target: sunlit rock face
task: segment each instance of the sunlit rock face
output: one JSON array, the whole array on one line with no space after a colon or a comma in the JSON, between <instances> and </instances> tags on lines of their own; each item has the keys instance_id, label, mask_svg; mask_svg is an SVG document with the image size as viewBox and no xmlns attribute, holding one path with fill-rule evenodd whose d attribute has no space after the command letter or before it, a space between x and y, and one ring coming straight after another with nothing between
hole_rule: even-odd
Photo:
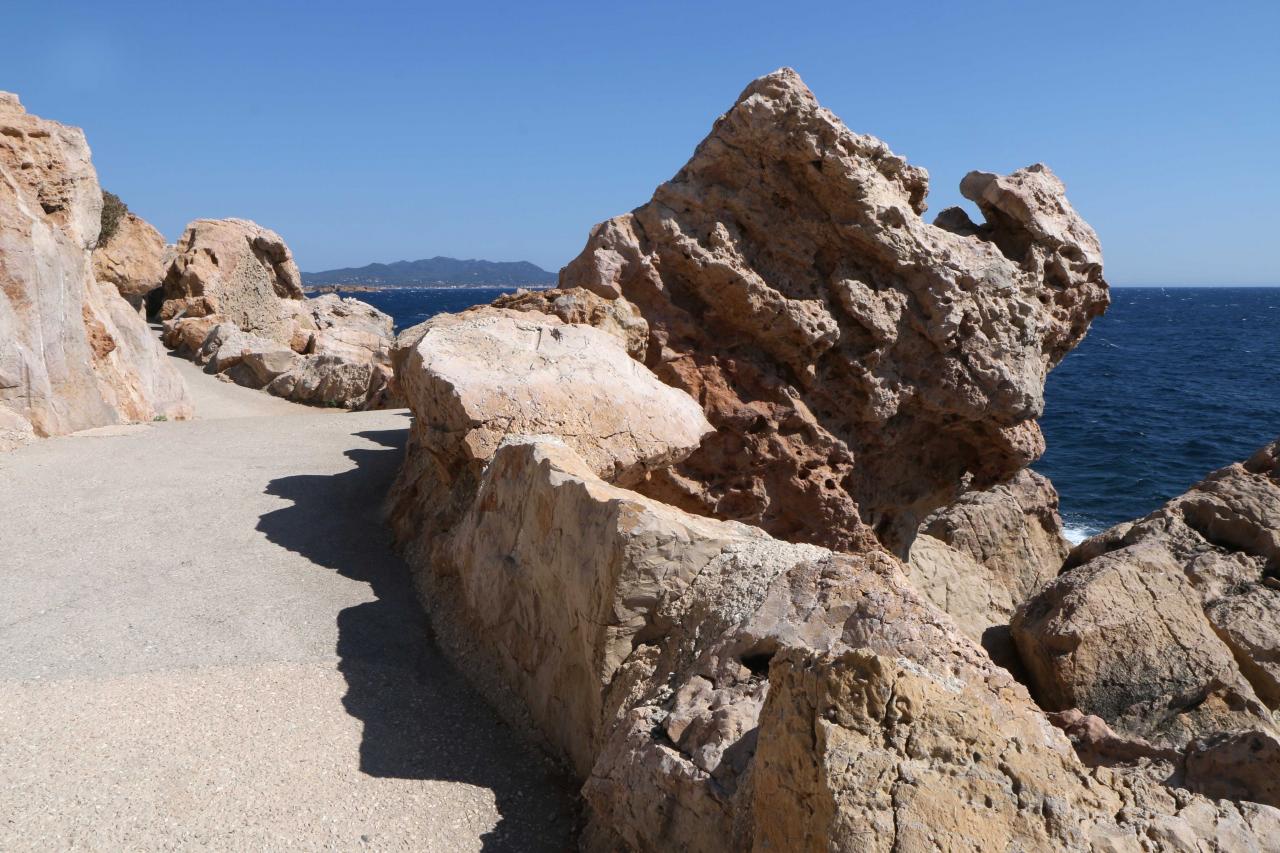
<instances>
[{"instance_id":1,"label":"sunlit rock face","mask_svg":"<svg viewBox=\"0 0 1280 853\"><path fill-rule=\"evenodd\" d=\"M185 417L191 413L184 383L139 315L109 282L96 282L91 257L100 232L102 195L82 130L27 114L16 96L0 92L0 448L9 449L32 439L111 424Z\"/></svg>"},{"instance_id":2,"label":"sunlit rock face","mask_svg":"<svg viewBox=\"0 0 1280 853\"><path fill-rule=\"evenodd\" d=\"M93 254L94 275L97 282L113 284L123 298L141 314L145 315L147 297L162 286L173 250L155 228L142 218L131 212L126 212L120 219L115 233L104 243L100 240Z\"/></svg>"},{"instance_id":3,"label":"sunlit rock face","mask_svg":"<svg viewBox=\"0 0 1280 853\"><path fill-rule=\"evenodd\" d=\"M1061 182L1041 164L1004 176L972 172L961 186L988 220L978 227L959 210L946 211L939 226L923 220L928 176L873 137L853 133L818 102L795 73L787 68L753 81L674 178L658 188L648 204L596 226L583 252L561 272L560 286L630 301L651 329L645 363L662 379L700 400L717 432L682 464L652 478L642 491L694 512L756 524L777 537L848 549L872 533L903 555L921 519L966 488L981 489L1010 477L1043 452L1038 425L1046 374L1078 341L1109 302L1096 235L1067 202Z\"/></svg>"},{"instance_id":4,"label":"sunlit rock face","mask_svg":"<svg viewBox=\"0 0 1280 853\"><path fill-rule=\"evenodd\" d=\"M1186 786L1212 794L1280 805L1280 728L1276 724L1280 702L1280 442L1270 443L1244 462L1222 468L1145 518L1118 525L1076 546L1062 574L1019 608L1011 627L1036 698L1050 711L1079 710L1105 721L1121 738L1140 739L1177 757L1171 760Z\"/></svg>"},{"instance_id":5,"label":"sunlit rock face","mask_svg":"<svg viewBox=\"0 0 1280 853\"><path fill-rule=\"evenodd\" d=\"M390 356L393 339L393 318L361 301L327 294L311 299L304 298L300 274L289 247L278 234L251 221L239 219L199 220L190 223L177 243L164 279L161 318L165 320L165 344L243 385L261 389L296 402L320 406L369 409L403 404L393 385Z\"/></svg>"},{"instance_id":6,"label":"sunlit rock face","mask_svg":"<svg viewBox=\"0 0 1280 853\"><path fill-rule=\"evenodd\" d=\"M1080 711L1051 719L977 641L1054 574L1065 552L1051 484L1021 468L1036 454L1043 378L1106 303L1095 239L1064 202L1056 179L1039 166L1005 178L975 174L964 182L989 224L948 213L945 230L920 221L925 179L873 140L851 134L817 104L791 71L756 80L680 174L639 211L601 225L554 292L506 296L495 305L437 317L400 335L392 361L414 419L405 459L389 500L389 517L441 646L503 715L565 761L582 782L585 851L812 851L1264 849L1280 827L1280 811L1172 790L1142 771L1085 766L1072 745L1081 728L1121 741ZM1256 742L1238 737L1195 753L1201 779ZM910 569L887 546L904 549L917 532L938 550ZM938 596L966 585L986 585L985 596ZM949 576L936 561L943 551L955 556Z\"/></svg>"}]
</instances>

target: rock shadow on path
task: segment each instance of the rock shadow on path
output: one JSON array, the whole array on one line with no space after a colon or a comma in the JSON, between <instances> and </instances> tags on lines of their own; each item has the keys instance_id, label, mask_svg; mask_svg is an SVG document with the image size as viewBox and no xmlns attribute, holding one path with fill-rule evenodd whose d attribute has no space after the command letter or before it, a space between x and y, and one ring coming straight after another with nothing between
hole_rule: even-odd
<instances>
[{"instance_id":1,"label":"rock shadow on path","mask_svg":"<svg viewBox=\"0 0 1280 853\"><path fill-rule=\"evenodd\" d=\"M368 584L374 600L343 609L337 616L339 668L346 680L345 711L363 723L359 770L371 777L452 781L491 789L502 820L483 839L485 851L570 849L574 830L573 786L544 756L504 724L444 658L431 639L429 623L419 604L408 569L390 548L390 534L381 521L381 505L403 456L407 429L363 431L355 435L382 447L345 451L356 467L335 475L298 475L275 479L266 487L269 494L291 501L292 505L261 516L257 527L269 540L347 578Z\"/></svg>"}]
</instances>

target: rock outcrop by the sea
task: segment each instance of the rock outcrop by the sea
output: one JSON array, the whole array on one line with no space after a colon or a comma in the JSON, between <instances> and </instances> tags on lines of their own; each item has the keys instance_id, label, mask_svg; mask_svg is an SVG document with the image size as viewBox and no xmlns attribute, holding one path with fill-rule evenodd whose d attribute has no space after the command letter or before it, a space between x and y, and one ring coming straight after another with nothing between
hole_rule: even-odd
<instances>
[{"instance_id":1,"label":"rock outcrop by the sea","mask_svg":"<svg viewBox=\"0 0 1280 853\"><path fill-rule=\"evenodd\" d=\"M126 212L120 219L115 232L106 242L100 241L93 253L93 267L96 280L112 284L133 308L145 316L147 297L162 286L169 265L172 259L172 250L158 230L132 212Z\"/></svg>"},{"instance_id":2,"label":"rock outcrop by the sea","mask_svg":"<svg viewBox=\"0 0 1280 853\"><path fill-rule=\"evenodd\" d=\"M717 431L693 455L641 487L644 493L697 513L755 524L780 538L846 549L863 546L872 534L904 556L922 519L967 488L983 489L1008 479L1040 454L1044 444L1037 425L1046 373L1075 345L1108 302L1097 238L1067 202L1061 182L1043 165L1032 166L1005 177L972 172L961 186L988 220L978 227L959 211L945 212L936 226L923 220L928 175L871 137L854 134L819 104L793 71L785 69L752 82L679 173L640 208L596 226L583 252L561 272L560 286L630 301L650 327L645 362L661 379L700 400Z\"/></svg>"},{"instance_id":3,"label":"rock outcrop by the sea","mask_svg":"<svg viewBox=\"0 0 1280 853\"><path fill-rule=\"evenodd\" d=\"M102 195L82 130L27 114L15 95L0 92L0 449L9 449L37 437L63 434L103 425L189 416L191 409L184 384L144 321L111 284L94 279L92 251L99 237Z\"/></svg>"},{"instance_id":4,"label":"rock outcrop by the sea","mask_svg":"<svg viewBox=\"0 0 1280 853\"><path fill-rule=\"evenodd\" d=\"M1019 472L1010 482L986 490L966 492L958 501L926 517L910 549L911 582L934 604L949 614L966 635L982 644L997 663L1009 668L1017 665L1008 625L1016 607L1058 575L1070 548L1063 535L1056 490L1047 478L1028 469Z\"/></svg>"},{"instance_id":5,"label":"rock outcrop by the sea","mask_svg":"<svg viewBox=\"0 0 1280 853\"><path fill-rule=\"evenodd\" d=\"M331 294L305 300L298 268L287 245L278 234L244 219L192 221L176 245L176 254L164 277L164 299L159 316L165 321L165 344L243 385L258 388L299 403L347 408L376 408L400 404L392 385L391 352L393 329L392 318L365 303Z\"/></svg>"},{"instance_id":6,"label":"rock outcrop by the sea","mask_svg":"<svg viewBox=\"0 0 1280 853\"><path fill-rule=\"evenodd\" d=\"M1174 796L1140 776L1086 768L1017 682L908 584L902 563L878 546L853 555L775 539L755 527L688 513L626 488L690 453L709 429L698 406L628 357L621 338L538 313L486 308L436 318L401 335L395 361L415 418L404 466L391 499L391 517L441 644L504 714L564 758L582 780L587 819L582 845L590 850L895 849L1138 849L1151 838L1235 838L1261 851L1268 832L1280 830L1280 813L1252 805L1215 804L1186 792Z\"/></svg>"},{"instance_id":7,"label":"rock outcrop by the sea","mask_svg":"<svg viewBox=\"0 0 1280 853\"><path fill-rule=\"evenodd\" d=\"M781 539L755 525L719 518L695 500L691 512L659 497L680 477L694 497L705 484L687 475L710 441L731 472L767 470L754 454L782 435L791 451L821 445L819 428L772 421L785 397L792 413L807 409L799 385L778 384L759 410L729 378L792 379L822 359L800 345L795 319L815 309L774 303L737 259L731 275L690 240L660 257L617 261L648 266L652 277L623 303L603 286L513 297L494 307L437 317L400 335L393 359L414 418L407 455L389 501L389 515L441 644L505 715L562 757L583 782L587 850L1132 850L1267 849L1280 830L1280 810L1170 789L1129 768L1088 767L1024 688L910 583L906 566L856 519L838 539L847 552ZM957 332L956 354L931 356L899 389L912 399L992 401L1007 392L997 376L1018 376L1027 397L1038 395L1043 372L1106 295L1087 247L1044 246L1080 233L1036 208L991 218L986 234L1011 246L1027 232L1026 257L1055 269L1037 280L975 236L964 252L986 253L1019 297L981 288L971 307L996 314ZM758 80L699 152L724 148L719 129L747 124L802 146L803 129L827 130L835 160L733 160L718 176L729 188L802 180L830 165L832 185L769 195L770 205L852 194L855 214L868 196L907 203L914 196L891 176L920 175L821 112L790 71ZM972 496L925 524L926 536L962 553L1021 596L1059 552L1049 486L1026 474L995 496ZM858 496L899 494L917 451L888 442L883 460L868 460L865 437L858 448ZM978 450L959 443L955 484L933 478L887 514L877 532L896 545L913 538L887 531L961 485L988 486L979 476L959 477ZM704 303L706 331L676 313L696 303L685 277L704 270L723 296ZM850 245L898 244L857 216L838 220ZM769 267L796 245L780 223L781 243L758 238L750 270ZM1032 401L997 408L994 423L1016 409L1002 436L1035 434ZM828 363L802 387L808 400L832 400L842 393ZM1048 207L1043 171L1014 178L1015 194ZM922 296L887 286L876 297L916 309ZM633 301L649 330L642 365L631 315ZM1011 347L958 355L975 334ZM798 539L813 538L821 517L789 526L770 516ZM974 193L1016 208L997 181ZM899 334L913 337L926 321L902 314ZM1000 326L1009 310L1034 346ZM739 312L735 335L710 306ZM749 421L725 428L730 398ZM941 441L924 446L931 459L949 465ZM905 231L949 245L921 222ZM1218 761L1252 742L1238 740L1214 755ZM672 221L697 206L664 206ZM735 230L754 208L732 208ZM762 444L726 443L727 437L760 436ZM978 508L985 500L998 507L989 523ZM926 253L915 260L924 271L941 256ZM761 490L775 508L786 492ZM844 156L858 179L836 169ZM745 490L766 479L734 479ZM1008 442L995 451L1013 464Z\"/></svg>"},{"instance_id":8,"label":"rock outcrop by the sea","mask_svg":"<svg viewBox=\"0 0 1280 853\"><path fill-rule=\"evenodd\" d=\"M1263 448L1247 461L1223 468L1147 517L1112 528L1073 549L1063 574L1020 608L1013 622L1014 637L1038 700L1050 711L1073 709L1101 718L1122 737L1139 738L1171 751L1201 780L1188 786L1226 796L1280 804L1273 780L1280 774L1280 733L1276 713L1280 700L1280 441Z\"/></svg>"}]
</instances>

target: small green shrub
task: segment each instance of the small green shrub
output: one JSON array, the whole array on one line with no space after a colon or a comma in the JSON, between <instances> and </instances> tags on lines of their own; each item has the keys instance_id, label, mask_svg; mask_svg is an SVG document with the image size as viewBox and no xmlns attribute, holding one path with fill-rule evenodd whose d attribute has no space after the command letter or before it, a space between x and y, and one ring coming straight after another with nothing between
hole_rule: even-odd
<instances>
[{"instance_id":1,"label":"small green shrub","mask_svg":"<svg viewBox=\"0 0 1280 853\"><path fill-rule=\"evenodd\" d=\"M103 202L100 233L98 245L105 246L117 231L121 220L128 211L127 205L116 195L104 189L102 193Z\"/></svg>"}]
</instances>

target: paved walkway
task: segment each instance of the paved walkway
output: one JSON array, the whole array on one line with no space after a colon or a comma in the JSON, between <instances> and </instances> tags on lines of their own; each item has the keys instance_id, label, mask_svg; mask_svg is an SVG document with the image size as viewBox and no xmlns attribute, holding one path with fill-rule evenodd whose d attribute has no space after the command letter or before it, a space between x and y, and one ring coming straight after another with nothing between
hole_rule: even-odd
<instances>
[{"instance_id":1,"label":"paved walkway","mask_svg":"<svg viewBox=\"0 0 1280 853\"><path fill-rule=\"evenodd\" d=\"M37 442L0 460L0 850L118 849L562 850L571 846L572 802L563 780L496 718L431 646L404 567L388 548L378 508L397 467L408 421L407 412L331 413L295 405L223 383L180 361L195 398L198 420L117 428Z\"/></svg>"}]
</instances>

